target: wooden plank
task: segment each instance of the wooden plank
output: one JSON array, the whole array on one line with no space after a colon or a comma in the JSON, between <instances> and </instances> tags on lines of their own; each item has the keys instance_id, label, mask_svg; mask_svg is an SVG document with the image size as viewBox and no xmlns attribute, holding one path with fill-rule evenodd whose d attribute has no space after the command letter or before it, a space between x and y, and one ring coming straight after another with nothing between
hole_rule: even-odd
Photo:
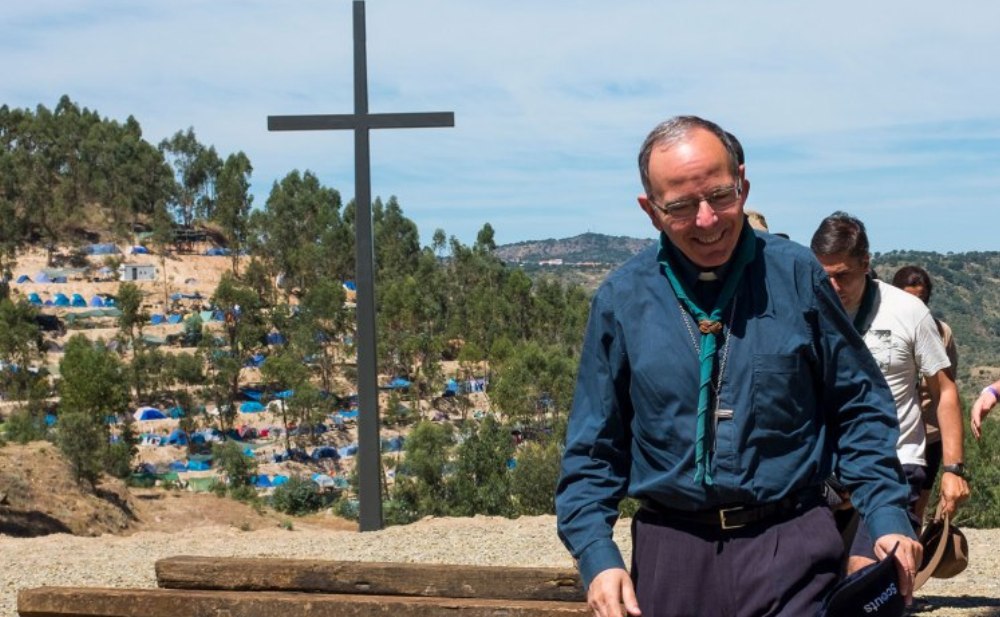
<instances>
[{"instance_id":1,"label":"wooden plank","mask_svg":"<svg viewBox=\"0 0 1000 617\"><path fill-rule=\"evenodd\" d=\"M457 565L452 564L398 563L256 558L227 558L180 556L157 560L155 567L158 584L161 588L193 589L299 591L309 592L466 598L563 601L580 602L585 601L585 594L577 572L567 569Z\"/></svg>"},{"instance_id":2,"label":"wooden plank","mask_svg":"<svg viewBox=\"0 0 1000 617\"><path fill-rule=\"evenodd\" d=\"M395 617L518 617L583 617L592 614L585 603L464 598L442 598L341 594L313 594L309 593L144 589L138 590L98 588L42 587L22 590L18 593L17 608L20 617L271 617L277 615L315 617L362 617L378 615L391 615Z\"/></svg>"}]
</instances>

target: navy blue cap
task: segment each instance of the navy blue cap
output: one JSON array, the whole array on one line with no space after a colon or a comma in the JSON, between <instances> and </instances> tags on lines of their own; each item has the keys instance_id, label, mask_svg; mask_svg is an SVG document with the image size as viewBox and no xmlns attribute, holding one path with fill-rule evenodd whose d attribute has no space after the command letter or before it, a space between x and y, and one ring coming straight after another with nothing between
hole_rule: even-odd
<instances>
[{"instance_id":1,"label":"navy blue cap","mask_svg":"<svg viewBox=\"0 0 1000 617\"><path fill-rule=\"evenodd\" d=\"M905 609L904 599L901 593L894 556L898 543L884 559L855 572L837 584L825 601L818 617L903 617Z\"/></svg>"}]
</instances>

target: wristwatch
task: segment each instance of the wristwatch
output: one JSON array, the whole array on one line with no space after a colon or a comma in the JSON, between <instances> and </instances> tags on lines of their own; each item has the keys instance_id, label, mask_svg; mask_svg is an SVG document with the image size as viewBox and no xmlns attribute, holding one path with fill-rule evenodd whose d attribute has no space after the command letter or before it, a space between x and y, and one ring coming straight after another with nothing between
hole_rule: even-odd
<instances>
[{"instance_id":1,"label":"wristwatch","mask_svg":"<svg viewBox=\"0 0 1000 617\"><path fill-rule=\"evenodd\" d=\"M941 466L942 472L951 473L958 476L958 477L965 478L965 467L964 463L959 462L954 464L946 465Z\"/></svg>"}]
</instances>

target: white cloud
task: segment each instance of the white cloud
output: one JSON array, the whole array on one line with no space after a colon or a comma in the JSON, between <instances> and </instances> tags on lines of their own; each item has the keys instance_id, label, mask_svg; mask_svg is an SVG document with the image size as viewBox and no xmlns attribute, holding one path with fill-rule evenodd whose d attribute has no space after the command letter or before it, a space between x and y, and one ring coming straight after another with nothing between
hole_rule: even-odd
<instances>
[{"instance_id":1,"label":"white cloud","mask_svg":"<svg viewBox=\"0 0 1000 617\"><path fill-rule=\"evenodd\" d=\"M617 235L651 236L652 230L633 200L640 187L634 167L635 150L652 124L674 113L697 113L718 121L741 137L750 158L752 201L796 236L808 235L821 217L840 206L870 220L876 246L936 250L981 250L996 246L988 229L944 222L899 239L889 222L908 210L925 217L950 198L983 216L996 209L998 157L995 64L1000 5L986 0L963 3L961 9L891 1L826 4L783 2L582 2L370 0L366 4L370 108L372 112L455 111L456 128L376 132L372 139L374 195L396 194L427 240L437 226L469 243L487 220L501 242L601 231ZM7 6L0 30L0 52L5 68L3 103L19 107L54 106L61 94L116 120L134 114L153 143L192 125L201 140L225 153L245 150L255 167L255 192L261 205L272 182L293 169L313 169L348 200L354 192L351 135L268 133L265 120L269 114L346 113L352 111L351 3L310 0L291 3L222 1L154 3L43 0ZM884 226L886 238L905 244L883 246L876 232Z\"/></svg>"}]
</instances>

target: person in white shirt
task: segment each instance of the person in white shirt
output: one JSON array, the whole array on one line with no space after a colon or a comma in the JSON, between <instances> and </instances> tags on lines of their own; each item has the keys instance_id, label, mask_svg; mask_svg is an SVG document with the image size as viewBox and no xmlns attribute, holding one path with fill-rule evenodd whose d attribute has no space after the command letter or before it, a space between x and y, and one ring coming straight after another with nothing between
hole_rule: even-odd
<instances>
[{"instance_id":1,"label":"person in white shirt","mask_svg":"<svg viewBox=\"0 0 1000 617\"><path fill-rule=\"evenodd\" d=\"M900 428L897 453L902 469L911 488L911 515L915 530L919 531L920 521L916 514L916 507L926 475L925 436L917 387L921 377L926 378L930 395L938 401L937 416L942 439L944 471L941 484L941 514L953 514L959 504L969 497L969 488L964 476L962 423L957 388L947 370L950 365L943 343L928 308L917 298L888 284L871 278L868 237L863 222L845 212L836 212L822 221L812 238L811 247L829 277L844 307L881 369L895 400ZM865 527L861 525L851 549L847 571L851 572L874 561L872 543Z\"/></svg>"}]
</instances>

